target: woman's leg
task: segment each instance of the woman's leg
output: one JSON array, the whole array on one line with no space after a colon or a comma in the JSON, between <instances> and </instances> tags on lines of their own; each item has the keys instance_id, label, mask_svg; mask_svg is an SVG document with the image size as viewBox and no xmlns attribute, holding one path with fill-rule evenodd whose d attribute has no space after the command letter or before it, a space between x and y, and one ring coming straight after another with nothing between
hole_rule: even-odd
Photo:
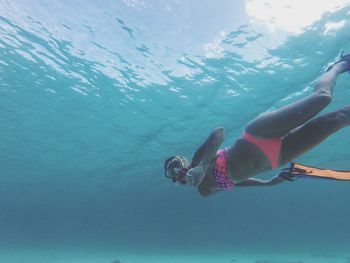
<instances>
[{"instance_id":1,"label":"woman's leg","mask_svg":"<svg viewBox=\"0 0 350 263\"><path fill-rule=\"evenodd\" d=\"M282 141L282 145L280 159L280 165L282 165L293 160L298 156L306 152L324 140L329 136L340 129L346 126L350 125L350 105L337 111L326 114L322 116L318 117L295 129L286 134Z\"/></svg>"},{"instance_id":2,"label":"woman's leg","mask_svg":"<svg viewBox=\"0 0 350 263\"><path fill-rule=\"evenodd\" d=\"M247 126L246 131L251 135L264 138L281 137L293 129L303 124L314 117L330 103L336 79L338 75L348 70L349 66L348 62L341 62L334 65L329 71L325 73L318 79L312 94L298 101L277 110L260 115L257 119L254 120Z\"/></svg>"}]
</instances>

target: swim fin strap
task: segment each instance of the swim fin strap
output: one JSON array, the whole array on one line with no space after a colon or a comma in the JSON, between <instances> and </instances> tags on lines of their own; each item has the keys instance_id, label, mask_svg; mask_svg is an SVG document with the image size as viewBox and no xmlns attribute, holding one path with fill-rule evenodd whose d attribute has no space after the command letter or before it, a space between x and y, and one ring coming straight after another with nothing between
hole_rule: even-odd
<instances>
[{"instance_id":1,"label":"swim fin strap","mask_svg":"<svg viewBox=\"0 0 350 263\"><path fill-rule=\"evenodd\" d=\"M289 172L291 177L306 178L324 179L341 180L350 181L350 170L346 171L329 169L324 169L316 167L303 165L301 164L295 163L291 162L293 163L290 163ZM282 170L285 172L288 171L288 168Z\"/></svg>"}]
</instances>

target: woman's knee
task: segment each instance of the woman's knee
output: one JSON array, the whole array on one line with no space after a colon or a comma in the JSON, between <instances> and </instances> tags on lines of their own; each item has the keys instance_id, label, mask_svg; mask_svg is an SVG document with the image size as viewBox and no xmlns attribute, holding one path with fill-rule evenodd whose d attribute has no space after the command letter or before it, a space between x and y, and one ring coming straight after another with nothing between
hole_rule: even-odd
<instances>
[{"instance_id":1,"label":"woman's knee","mask_svg":"<svg viewBox=\"0 0 350 263\"><path fill-rule=\"evenodd\" d=\"M326 120L328 121L329 125L339 128L350 125L350 106L346 107L345 107L337 111L332 112L326 115L325 116Z\"/></svg>"},{"instance_id":2,"label":"woman's knee","mask_svg":"<svg viewBox=\"0 0 350 263\"><path fill-rule=\"evenodd\" d=\"M316 99L318 103L319 103L321 107L325 107L332 102L332 97L330 93L326 91L321 90L316 92L313 95Z\"/></svg>"},{"instance_id":3,"label":"woman's knee","mask_svg":"<svg viewBox=\"0 0 350 263\"><path fill-rule=\"evenodd\" d=\"M345 125L349 125L350 123L350 106L345 106L345 107L341 109L338 112L337 110L337 115L338 121L345 124Z\"/></svg>"}]
</instances>

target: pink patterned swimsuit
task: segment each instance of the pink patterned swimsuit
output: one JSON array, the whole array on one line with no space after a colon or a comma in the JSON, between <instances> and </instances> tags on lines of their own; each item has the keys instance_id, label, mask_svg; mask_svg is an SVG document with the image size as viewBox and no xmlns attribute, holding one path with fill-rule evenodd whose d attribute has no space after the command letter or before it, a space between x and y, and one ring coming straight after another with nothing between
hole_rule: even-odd
<instances>
[{"instance_id":1,"label":"pink patterned swimsuit","mask_svg":"<svg viewBox=\"0 0 350 263\"><path fill-rule=\"evenodd\" d=\"M218 151L217 152L218 156L216 160L215 165L213 172L213 178L217 185L219 187L224 190L229 190L233 188L234 184L228 174L227 159L226 153L225 150L220 150Z\"/></svg>"}]
</instances>

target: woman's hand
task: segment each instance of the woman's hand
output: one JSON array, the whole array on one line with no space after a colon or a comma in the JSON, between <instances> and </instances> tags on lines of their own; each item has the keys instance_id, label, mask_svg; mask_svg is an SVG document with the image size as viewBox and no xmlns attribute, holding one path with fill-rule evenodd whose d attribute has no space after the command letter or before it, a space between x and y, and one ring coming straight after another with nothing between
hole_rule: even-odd
<instances>
[{"instance_id":1,"label":"woman's hand","mask_svg":"<svg viewBox=\"0 0 350 263\"><path fill-rule=\"evenodd\" d=\"M185 178L188 185L190 185L194 187L197 187L202 181L203 180L206 173L206 169L204 169L203 165L199 165L191 169L185 174Z\"/></svg>"},{"instance_id":2,"label":"woman's hand","mask_svg":"<svg viewBox=\"0 0 350 263\"><path fill-rule=\"evenodd\" d=\"M203 162L203 161L197 166L188 170L185 176L186 182L190 185L196 187L197 187L200 185L208 171L210 171L213 167L215 165L215 161L217 156L215 156L215 158L209 162Z\"/></svg>"}]
</instances>

